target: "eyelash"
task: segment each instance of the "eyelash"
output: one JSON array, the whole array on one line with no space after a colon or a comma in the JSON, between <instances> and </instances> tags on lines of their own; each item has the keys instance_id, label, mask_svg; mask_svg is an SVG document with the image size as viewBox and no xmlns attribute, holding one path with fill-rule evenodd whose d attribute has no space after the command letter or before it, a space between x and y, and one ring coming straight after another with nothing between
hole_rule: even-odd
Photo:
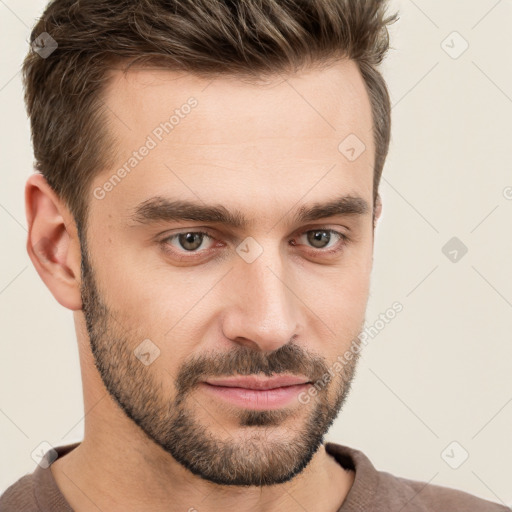
<instances>
[{"instance_id":1,"label":"eyelash","mask_svg":"<svg viewBox=\"0 0 512 512\"><path fill-rule=\"evenodd\" d=\"M170 241L176 239L181 235L188 234L199 234L211 239L216 240L210 233L200 230L197 231L188 230L170 235L161 240L160 243L163 251L181 260L185 260L190 261L202 257L206 254L210 253L216 248L206 249L202 251L179 251L174 249L170 249ZM312 229L304 231L298 234L298 237L311 232L326 232L332 235L339 237L339 240L335 247L330 249L310 249L314 255L333 255L342 251L350 241L347 235L333 229L327 229L319 227L321 228ZM291 244L295 246L297 244Z\"/></svg>"}]
</instances>

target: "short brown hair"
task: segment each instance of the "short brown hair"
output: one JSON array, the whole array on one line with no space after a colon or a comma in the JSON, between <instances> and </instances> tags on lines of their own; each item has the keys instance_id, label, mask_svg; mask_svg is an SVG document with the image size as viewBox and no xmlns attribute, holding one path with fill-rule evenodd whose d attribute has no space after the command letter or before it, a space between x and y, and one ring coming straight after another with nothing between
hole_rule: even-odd
<instances>
[{"instance_id":1,"label":"short brown hair","mask_svg":"<svg viewBox=\"0 0 512 512\"><path fill-rule=\"evenodd\" d=\"M386 0L52 0L33 29L30 40L32 49L24 60L23 73L27 111L30 117L36 169L44 175L48 183L69 208L80 230L86 223L91 180L102 170L114 165L111 140L105 121L105 105L102 98L112 65L120 63L149 65L206 76L227 75L256 78L347 58L355 60L358 64L370 98L374 124L375 158L373 188L375 202L390 139L390 99L384 79L377 69L390 46L387 25L397 20L397 14L386 17Z\"/></svg>"}]
</instances>

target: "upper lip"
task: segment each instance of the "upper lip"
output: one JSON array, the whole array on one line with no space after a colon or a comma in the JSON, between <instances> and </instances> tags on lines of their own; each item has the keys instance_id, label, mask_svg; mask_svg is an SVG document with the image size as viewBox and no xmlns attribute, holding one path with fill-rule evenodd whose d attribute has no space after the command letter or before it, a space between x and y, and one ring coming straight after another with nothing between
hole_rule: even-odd
<instances>
[{"instance_id":1,"label":"upper lip","mask_svg":"<svg viewBox=\"0 0 512 512\"><path fill-rule=\"evenodd\" d=\"M302 376L284 375L280 375L272 378L261 378L254 376L242 376L207 379L205 382L212 385L230 387L237 387L250 389L265 390L295 385L304 384L311 381L307 378Z\"/></svg>"}]
</instances>

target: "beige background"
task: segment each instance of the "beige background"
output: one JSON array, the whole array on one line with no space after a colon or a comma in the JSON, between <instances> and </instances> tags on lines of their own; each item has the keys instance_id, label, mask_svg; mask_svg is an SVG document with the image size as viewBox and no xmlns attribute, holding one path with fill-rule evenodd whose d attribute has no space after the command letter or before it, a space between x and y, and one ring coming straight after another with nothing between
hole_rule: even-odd
<instances>
[{"instance_id":1,"label":"beige background","mask_svg":"<svg viewBox=\"0 0 512 512\"><path fill-rule=\"evenodd\" d=\"M397 300L404 308L367 346L348 402L327 438L363 450L378 469L409 478L460 489L487 499L512 506L512 319L512 137L511 0L448 1L402 0L391 3L402 15L392 29L392 49L383 68L394 104L392 144L381 187L384 204L383 218L378 228L371 297L367 317L369 326ZM43 440L57 446L80 440L83 434L81 383L72 314L55 301L34 270L25 250L26 228L22 189L33 164L29 128L23 105L19 70L33 20L42 12L43 0L0 0L0 147L0 224L2 244L0 255L0 307L2 355L0 359L0 492L36 465L30 454ZM468 253L454 263L441 250L455 236L468 247ZM465 449L470 456L457 470L450 467L460 461ZM466 40L470 47L459 56Z\"/></svg>"}]
</instances>

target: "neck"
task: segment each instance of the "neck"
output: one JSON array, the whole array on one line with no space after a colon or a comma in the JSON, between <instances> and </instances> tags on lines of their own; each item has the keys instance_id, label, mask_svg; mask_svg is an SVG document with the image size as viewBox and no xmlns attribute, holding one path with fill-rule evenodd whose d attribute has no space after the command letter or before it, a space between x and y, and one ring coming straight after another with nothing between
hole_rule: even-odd
<instances>
[{"instance_id":1,"label":"neck","mask_svg":"<svg viewBox=\"0 0 512 512\"><path fill-rule=\"evenodd\" d=\"M141 440L143 444L114 437L110 431L104 439L86 439L67 455L56 460L50 467L59 488L74 511L103 510L129 512L144 510L148 512L200 511L211 512L222 510L236 510L240 512L280 512L297 511L298 504L301 509L327 512L336 512L344 501L354 481L354 473L345 469L321 446L305 469L288 482L272 486L252 487L221 486L202 479L191 473L155 444L148 440Z\"/></svg>"}]
</instances>

